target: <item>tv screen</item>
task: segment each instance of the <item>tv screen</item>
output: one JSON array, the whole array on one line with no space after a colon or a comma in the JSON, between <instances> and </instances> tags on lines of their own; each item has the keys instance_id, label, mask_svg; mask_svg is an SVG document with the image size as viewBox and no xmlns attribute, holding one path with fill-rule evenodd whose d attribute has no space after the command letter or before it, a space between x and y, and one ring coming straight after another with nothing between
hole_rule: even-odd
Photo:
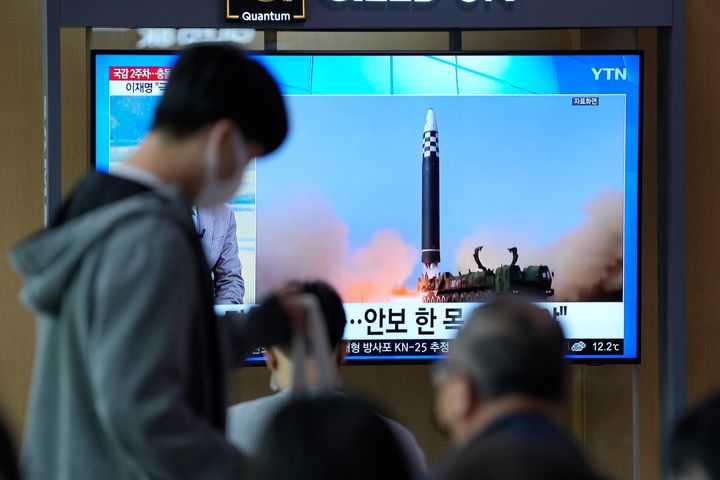
<instances>
[{"instance_id":1,"label":"tv screen","mask_svg":"<svg viewBox=\"0 0 720 480\"><path fill-rule=\"evenodd\" d=\"M639 52L474 54L298 53L252 54L274 74L285 96L291 124L290 136L278 151L249 165L236 198L225 208L235 219L231 252L241 265L244 295L219 299L217 311L243 310L287 280L320 278L337 288L344 301L348 320L346 332L348 362L423 362L443 356L470 311L483 302L499 297L524 296L546 308L561 323L567 337L567 357L579 362L638 362L639 148L642 62ZM110 173L142 143L177 56L173 54L94 52L94 156L96 169ZM198 231L210 247L212 215L197 211ZM261 362L258 350L249 362Z\"/></svg>"}]
</instances>

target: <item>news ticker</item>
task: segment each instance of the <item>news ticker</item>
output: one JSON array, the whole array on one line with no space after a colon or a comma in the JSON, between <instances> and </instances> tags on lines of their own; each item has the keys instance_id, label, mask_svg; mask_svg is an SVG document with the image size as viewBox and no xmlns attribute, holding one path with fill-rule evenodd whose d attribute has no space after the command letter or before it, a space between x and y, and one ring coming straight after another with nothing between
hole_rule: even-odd
<instances>
[{"instance_id":1,"label":"news ticker","mask_svg":"<svg viewBox=\"0 0 720 480\"><path fill-rule=\"evenodd\" d=\"M345 347L346 357L351 360L376 359L417 359L430 360L444 357L450 352L452 340L409 339L407 340L377 340L347 341ZM575 356L602 357L620 356L624 355L624 339L565 339L565 354ZM252 352L251 360L262 360L263 348L259 348Z\"/></svg>"},{"instance_id":2,"label":"news ticker","mask_svg":"<svg viewBox=\"0 0 720 480\"><path fill-rule=\"evenodd\" d=\"M346 355L352 357L375 356L414 356L419 355L442 356L447 355L451 347L452 340L441 341L424 339L410 339L408 340L381 340L347 341L346 346ZM569 355L585 356L615 356L624 354L624 339L565 339L565 353Z\"/></svg>"}]
</instances>

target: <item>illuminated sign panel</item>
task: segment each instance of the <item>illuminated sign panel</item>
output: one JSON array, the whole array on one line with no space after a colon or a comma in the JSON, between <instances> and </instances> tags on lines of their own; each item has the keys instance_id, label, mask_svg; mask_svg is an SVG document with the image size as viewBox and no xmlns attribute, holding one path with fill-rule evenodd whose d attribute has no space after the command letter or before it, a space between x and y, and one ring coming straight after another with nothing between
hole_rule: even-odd
<instances>
[{"instance_id":1,"label":"illuminated sign panel","mask_svg":"<svg viewBox=\"0 0 720 480\"><path fill-rule=\"evenodd\" d=\"M148 28L227 28L228 23L262 29L345 31L406 30L437 30L460 29L466 30L572 28L647 27L671 26L673 22L673 0L516 0L512 2L505 0L456 0L406 1L305 0L304 10L301 0L262 2L255 0L145 0L62 0L61 21L62 26L85 26L109 28L125 28L129 25ZM275 14L286 20L274 22L270 20L243 20L242 15L246 12L246 18L253 18L253 13ZM258 18L273 18L272 14ZM290 21L282 14L290 14Z\"/></svg>"},{"instance_id":2,"label":"illuminated sign panel","mask_svg":"<svg viewBox=\"0 0 720 480\"><path fill-rule=\"evenodd\" d=\"M285 23L304 22L306 18L305 0L226 0L226 20L234 22L271 23Z\"/></svg>"}]
</instances>

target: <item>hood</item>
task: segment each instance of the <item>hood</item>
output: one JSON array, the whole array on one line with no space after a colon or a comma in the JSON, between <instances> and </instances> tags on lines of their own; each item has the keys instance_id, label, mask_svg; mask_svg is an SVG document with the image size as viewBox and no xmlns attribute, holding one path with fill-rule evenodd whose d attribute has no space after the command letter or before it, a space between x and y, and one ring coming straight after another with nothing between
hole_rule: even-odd
<instances>
[{"instance_id":1,"label":"hood","mask_svg":"<svg viewBox=\"0 0 720 480\"><path fill-rule=\"evenodd\" d=\"M20 294L21 301L33 311L54 316L58 314L65 289L69 286L85 255L97 242L106 238L113 229L122 227L123 223L136 219L140 216L155 216L174 219L182 228L194 231L190 213L190 205L179 188L173 187L166 190L139 194L96 209L55 227L41 231L21 243L10 252L10 261L25 282Z\"/></svg>"}]
</instances>

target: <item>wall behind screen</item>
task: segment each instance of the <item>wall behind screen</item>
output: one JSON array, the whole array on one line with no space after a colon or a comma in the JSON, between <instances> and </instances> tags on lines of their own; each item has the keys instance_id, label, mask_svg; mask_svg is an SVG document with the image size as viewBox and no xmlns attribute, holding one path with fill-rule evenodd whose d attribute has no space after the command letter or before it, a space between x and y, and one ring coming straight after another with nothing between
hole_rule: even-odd
<instances>
[{"instance_id":1,"label":"wall behind screen","mask_svg":"<svg viewBox=\"0 0 720 480\"><path fill-rule=\"evenodd\" d=\"M42 102L40 28L40 1L4 0L0 3L0 63L3 67L3 73L0 77L0 173L0 251L2 256L0 262L0 410L16 436L20 432L25 414L34 345L34 330L32 317L18 302L20 282L7 260L7 251L21 239L42 226Z\"/></svg>"},{"instance_id":2,"label":"wall behind screen","mask_svg":"<svg viewBox=\"0 0 720 480\"><path fill-rule=\"evenodd\" d=\"M720 58L715 51L720 39L715 20L717 16L717 2L713 0L693 0L686 2L687 27L686 60L687 81L686 92L686 254L686 328L688 384L688 400L692 405L720 388L720 374L716 368L720 363L720 303L718 273L720 269L720 257L718 253L720 242L720 220L717 213L720 208L720 191L717 180L720 176L720 96L717 80L720 76Z\"/></svg>"}]
</instances>

